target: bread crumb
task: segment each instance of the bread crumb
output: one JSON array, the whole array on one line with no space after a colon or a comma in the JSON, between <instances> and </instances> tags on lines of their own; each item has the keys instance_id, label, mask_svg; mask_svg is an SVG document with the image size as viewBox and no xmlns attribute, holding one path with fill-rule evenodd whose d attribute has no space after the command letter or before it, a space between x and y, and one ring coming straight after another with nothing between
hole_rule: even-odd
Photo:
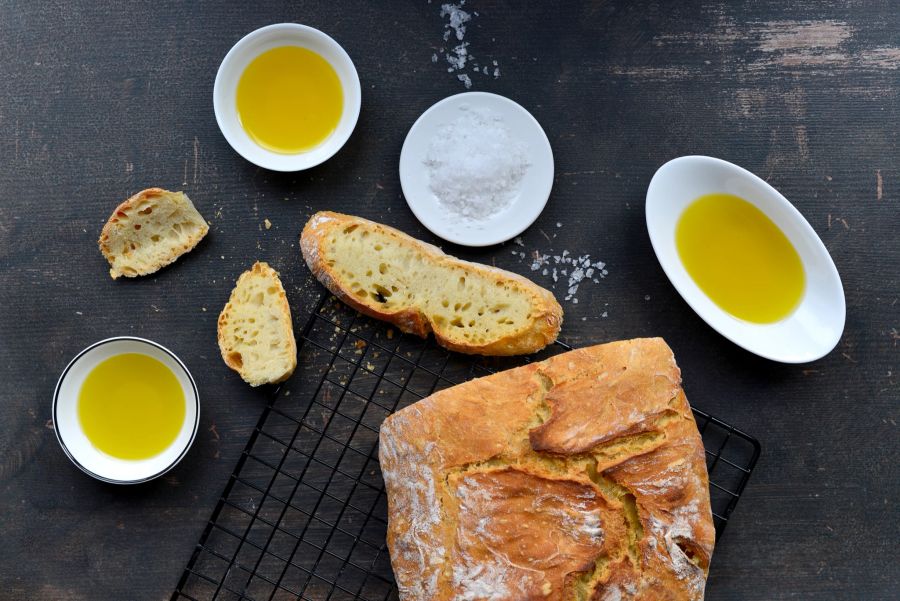
<instances>
[{"instance_id":1,"label":"bread crumb","mask_svg":"<svg viewBox=\"0 0 900 601\"><path fill-rule=\"evenodd\" d=\"M264 219L264 225L267 230L271 229L272 225L272 224L268 218Z\"/></svg>"}]
</instances>

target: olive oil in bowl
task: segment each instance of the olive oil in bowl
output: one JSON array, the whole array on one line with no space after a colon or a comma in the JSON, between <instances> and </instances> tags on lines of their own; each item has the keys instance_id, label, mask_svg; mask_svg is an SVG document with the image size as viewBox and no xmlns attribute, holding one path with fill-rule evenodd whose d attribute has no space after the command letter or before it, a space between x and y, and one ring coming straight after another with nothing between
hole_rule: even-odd
<instances>
[{"instance_id":1,"label":"olive oil in bowl","mask_svg":"<svg viewBox=\"0 0 900 601\"><path fill-rule=\"evenodd\" d=\"M701 196L688 205L679 218L676 226L675 239L678 254L687 272L702 291L721 308L735 317L754 323L765 324L777 322L789 316L800 303L804 294L806 279L803 264L795 248L774 222L750 202L730 194L717 193Z\"/></svg>"},{"instance_id":2,"label":"olive oil in bowl","mask_svg":"<svg viewBox=\"0 0 900 601\"><path fill-rule=\"evenodd\" d=\"M186 415L185 397L178 379L167 366L155 358L139 353L125 353L110 357L95 366L86 377L78 395L77 414L83 432L96 449L110 456L127 460L142 460L156 456L173 444L182 428Z\"/></svg>"},{"instance_id":3,"label":"olive oil in bowl","mask_svg":"<svg viewBox=\"0 0 900 601\"><path fill-rule=\"evenodd\" d=\"M330 137L340 122L343 110L343 92L340 80L334 68L322 56L306 48L295 46L284 46L271 49L259 55L246 68L238 81L236 97L237 112L241 125L252 140L261 147L276 153L291 154L306 152L317 147Z\"/></svg>"}]
</instances>

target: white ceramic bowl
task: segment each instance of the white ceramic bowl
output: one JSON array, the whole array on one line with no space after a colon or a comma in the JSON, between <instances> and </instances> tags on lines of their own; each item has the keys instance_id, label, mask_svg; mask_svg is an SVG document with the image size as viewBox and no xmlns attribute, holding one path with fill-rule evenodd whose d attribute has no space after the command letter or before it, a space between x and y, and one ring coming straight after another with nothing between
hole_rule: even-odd
<instances>
[{"instance_id":1,"label":"white ceramic bowl","mask_svg":"<svg viewBox=\"0 0 900 601\"><path fill-rule=\"evenodd\" d=\"M501 243L518 235L533 223L545 207L553 184L554 166L552 150L546 135L538 122L524 107L505 97L485 92L467 92L448 97L436 103L423 113L413 125L406 137L401 151L399 167L401 186L408 205L419 221L434 234L448 241L465 246L480 247ZM455 120L464 106L487 109L502 118L511 135L525 143L529 166L521 182L518 195L507 208L480 222L468 221L455 216L442 206L430 187L427 168L423 163L428 153L431 142L440 127Z\"/></svg>"},{"instance_id":2,"label":"white ceramic bowl","mask_svg":"<svg viewBox=\"0 0 900 601\"><path fill-rule=\"evenodd\" d=\"M218 70L214 85L213 100L216 119L222 133L234 150L249 161L261 167L275 171L290 172L311 168L330 158L346 143L355 127L359 116L361 101L361 89L358 74L350 57L334 39L317 29L295 23L283 23L266 26L249 33L234 45L224 58ZM294 46L306 48L322 56L334 69L340 80L344 97L343 111L336 130L323 143L311 150L294 154L277 153L261 147L252 140L241 125L236 107L236 92L239 79L250 62L264 52L281 46Z\"/></svg>"},{"instance_id":3,"label":"white ceramic bowl","mask_svg":"<svg viewBox=\"0 0 900 601\"><path fill-rule=\"evenodd\" d=\"M185 365L168 349L152 341L135 337L116 337L99 341L80 352L67 366L60 377L55 390L52 408L53 422L57 437L65 453L78 468L96 479L115 484L134 484L148 481L165 474L183 458L194 440L199 422L199 398L195 382ZM78 396L85 379L95 366L106 359L124 353L138 353L150 356L168 367L180 383L186 403L185 420L175 440L165 451L151 458L140 460L126 460L113 457L96 449L82 430L77 412Z\"/></svg>"},{"instance_id":4,"label":"white ceramic bowl","mask_svg":"<svg viewBox=\"0 0 900 601\"><path fill-rule=\"evenodd\" d=\"M762 357L785 363L803 363L818 359L830 352L840 339L845 323L845 297L837 270L826 248L813 229L797 209L774 188L752 173L726 161L704 156L685 156L670 161L658 169L649 185L646 201L646 215L648 231L656 255L667 276L680 294L702 319L724 336L745 349ZM801 259L806 274L806 289L799 305L786 319L770 324L755 324L736 318L719 307L699 288L683 266L676 249L675 232L677 221L687 206L700 196L716 192L736 195L755 205L779 227L796 249Z\"/></svg>"}]
</instances>

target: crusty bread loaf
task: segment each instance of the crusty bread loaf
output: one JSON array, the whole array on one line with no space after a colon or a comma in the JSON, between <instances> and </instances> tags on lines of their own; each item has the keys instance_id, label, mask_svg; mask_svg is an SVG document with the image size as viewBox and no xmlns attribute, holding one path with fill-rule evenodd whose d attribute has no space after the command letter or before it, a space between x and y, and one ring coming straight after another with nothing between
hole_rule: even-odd
<instances>
[{"instance_id":1,"label":"crusty bread loaf","mask_svg":"<svg viewBox=\"0 0 900 601\"><path fill-rule=\"evenodd\" d=\"M388 546L402 601L488 600L585 600L701 601L715 538L703 444L680 383L680 372L666 343L656 338L616 342L568 352L543 361L478 379L439 392L388 417L381 426L379 456L388 498Z\"/></svg>"},{"instance_id":2,"label":"crusty bread loaf","mask_svg":"<svg viewBox=\"0 0 900 601\"><path fill-rule=\"evenodd\" d=\"M218 318L218 341L221 353L226 365L240 374L243 379L252 386L282 382L292 374L297 364L297 351L288 301L277 272L264 262L256 262L251 269L243 273L239 278L228 302Z\"/></svg>"},{"instance_id":3,"label":"crusty bread loaf","mask_svg":"<svg viewBox=\"0 0 900 601\"><path fill-rule=\"evenodd\" d=\"M433 331L437 342L447 348L463 353L489 355L512 355L536 352L555 340L561 327L562 309L551 292L516 274L492 267L463 261L447 255L435 246L419 241L395 229L360 218L331 212L319 212L310 219L303 230L300 242L303 255L314 275L336 296L360 312L393 323L403 331L424 337Z\"/></svg>"},{"instance_id":4,"label":"crusty bread loaf","mask_svg":"<svg viewBox=\"0 0 900 601\"><path fill-rule=\"evenodd\" d=\"M124 201L115 209L102 230L98 243L101 251L111 265L110 274L114 280L120 276L133 277L150 274L173 262L179 257L193 249L208 232L208 225L184 192L173 192L157 188L149 188L138 193Z\"/></svg>"}]
</instances>

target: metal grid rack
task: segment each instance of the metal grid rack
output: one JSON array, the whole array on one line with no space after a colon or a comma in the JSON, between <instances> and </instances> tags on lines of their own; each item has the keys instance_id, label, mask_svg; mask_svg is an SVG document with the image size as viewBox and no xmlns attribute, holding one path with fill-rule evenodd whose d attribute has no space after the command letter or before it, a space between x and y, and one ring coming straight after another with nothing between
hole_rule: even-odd
<instances>
[{"instance_id":1,"label":"metal grid rack","mask_svg":"<svg viewBox=\"0 0 900 601\"><path fill-rule=\"evenodd\" d=\"M369 601L398 599L385 542L388 506L377 460L378 429L382 420L393 412L443 388L517 364L523 360L483 360L448 352L428 340L402 335L385 324L363 317L329 296L323 296L300 334L298 369L292 379L275 391L251 436L173 593L172 600L362 600ZM754 438L695 408L695 415L706 449L715 527L720 536L749 478L761 448ZM559 342L532 360L541 359L570 348Z\"/></svg>"}]
</instances>

